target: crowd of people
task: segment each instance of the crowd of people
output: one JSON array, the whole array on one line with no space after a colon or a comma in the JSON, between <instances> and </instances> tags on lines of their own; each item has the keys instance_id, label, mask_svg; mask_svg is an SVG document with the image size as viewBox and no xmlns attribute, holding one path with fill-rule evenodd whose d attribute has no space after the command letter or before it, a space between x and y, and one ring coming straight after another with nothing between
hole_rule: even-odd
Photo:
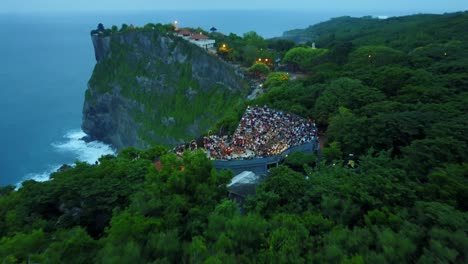
<instances>
[{"instance_id":1,"label":"crowd of people","mask_svg":"<svg viewBox=\"0 0 468 264\"><path fill-rule=\"evenodd\" d=\"M210 159L221 159L225 160L238 159L248 159L252 158L273 156L278 154L293 146L301 145L317 139L317 128L314 121L302 118L296 115L274 110L266 106L260 107L247 107L246 111L241 120L235 132L232 136L223 136L209 135L203 138L202 146ZM193 142L190 147L193 148Z\"/></svg>"}]
</instances>

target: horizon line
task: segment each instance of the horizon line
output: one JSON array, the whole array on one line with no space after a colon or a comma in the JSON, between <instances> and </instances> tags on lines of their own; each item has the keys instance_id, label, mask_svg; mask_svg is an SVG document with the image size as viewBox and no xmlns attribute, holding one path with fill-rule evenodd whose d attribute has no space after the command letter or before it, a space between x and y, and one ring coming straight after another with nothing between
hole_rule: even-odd
<instances>
[{"instance_id":1,"label":"horizon line","mask_svg":"<svg viewBox=\"0 0 468 264\"><path fill-rule=\"evenodd\" d=\"M275 8L270 7L268 8L237 8L233 9L229 8L192 8L190 9L186 8L182 9L178 8L148 9L101 9L91 10L87 9L77 10L0 10L0 14L58 14L81 13L123 13L146 12L159 12L163 11L176 12L211 11L235 11L233 12L241 11L245 12L246 11L270 11L305 12L331 12L335 13L344 12L351 12L355 13L360 12L386 13L405 12L409 12L413 14L433 14L456 13L468 12L468 9L464 10L423 10L401 9L372 9L374 10L366 9L342 8L322 8L318 9L310 8Z\"/></svg>"}]
</instances>

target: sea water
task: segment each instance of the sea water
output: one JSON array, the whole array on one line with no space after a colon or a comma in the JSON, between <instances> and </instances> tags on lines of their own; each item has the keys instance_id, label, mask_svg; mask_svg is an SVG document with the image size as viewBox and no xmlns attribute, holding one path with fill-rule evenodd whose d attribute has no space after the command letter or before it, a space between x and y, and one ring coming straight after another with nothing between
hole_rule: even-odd
<instances>
[{"instance_id":1,"label":"sea water","mask_svg":"<svg viewBox=\"0 0 468 264\"><path fill-rule=\"evenodd\" d=\"M305 27L344 14L336 13L316 13L309 11L180 11L173 11L156 11L124 13L11 14L0 14L0 186L16 184L28 179L47 180L50 173L56 170L63 164L72 164L77 160L93 163L102 155L115 153L111 147L99 142L86 142L81 139L86 135L80 130L84 94L95 63L94 52L89 33L101 22L107 27L124 23L142 26L148 23L170 23L177 20L180 27L200 27L208 31L213 26L226 35L232 32L239 35L252 30L267 38L279 36L286 30ZM360 16L369 14L353 14Z\"/></svg>"}]
</instances>

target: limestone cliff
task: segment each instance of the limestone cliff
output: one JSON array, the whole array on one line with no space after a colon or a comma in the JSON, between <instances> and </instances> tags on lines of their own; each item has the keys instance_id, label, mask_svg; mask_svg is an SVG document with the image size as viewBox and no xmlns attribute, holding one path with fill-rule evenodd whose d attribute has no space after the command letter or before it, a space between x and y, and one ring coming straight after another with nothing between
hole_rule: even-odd
<instances>
[{"instance_id":1,"label":"limestone cliff","mask_svg":"<svg viewBox=\"0 0 468 264\"><path fill-rule=\"evenodd\" d=\"M153 143L172 145L205 133L221 116L224 111L243 97L247 91L243 80L233 67L198 47L172 34L172 32L154 29L148 30L135 30L107 35L95 34L91 35L97 62L86 92L83 114L82 128L90 137L110 144L119 149L126 146L147 147Z\"/></svg>"}]
</instances>

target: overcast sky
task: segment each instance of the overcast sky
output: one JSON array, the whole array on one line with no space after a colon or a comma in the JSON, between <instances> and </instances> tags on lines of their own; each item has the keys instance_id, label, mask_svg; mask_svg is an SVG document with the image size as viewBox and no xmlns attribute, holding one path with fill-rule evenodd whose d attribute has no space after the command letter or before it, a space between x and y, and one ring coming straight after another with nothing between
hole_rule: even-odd
<instances>
[{"instance_id":1,"label":"overcast sky","mask_svg":"<svg viewBox=\"0 0 468 264\"><path fill-rule=\"evenodd\" d=\"M104 10L115 11L176 9L279 9L296 9L301 10L308 9L318 11L322 10L365 11L406 11L439 13L468 10L468 0L319 0L220 0L109 0L0 0L0 12L42 12L85 11L100 11Z\"/></svg>"}]
</instances>

